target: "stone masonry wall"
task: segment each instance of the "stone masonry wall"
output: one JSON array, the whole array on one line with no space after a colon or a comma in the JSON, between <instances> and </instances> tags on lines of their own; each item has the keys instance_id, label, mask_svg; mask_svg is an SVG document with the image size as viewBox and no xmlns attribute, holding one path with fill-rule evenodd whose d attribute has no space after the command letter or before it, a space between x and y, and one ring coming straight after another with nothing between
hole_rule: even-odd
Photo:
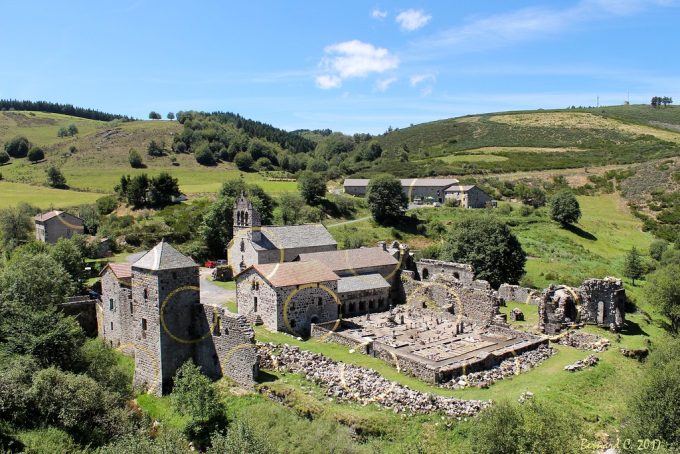
<instances>
[{"instance_id":1,"label":"stone masonry wall","mask_svg":"<svg viewBox=\"0 0 680 454\"><path fill-rule=\"evenodd\" d=\"M451 276L463 282L470 282L474 280L474 272L470 265L429 259L421 259L416 262L416 266L420 280L427 280L438 274L442 274Z\"/></svg>"},{"instance_id":2,"label":"stone masonry wall","mask_svg":"<svg viewBox=\"0 0 680 454\"><path fill-rule=\"evenodd\" d=\"M339 306L336 301L337 295L337 281L326 281L311 287L307 287L299 289L295 286L284 287L276 289L277 298L278 330L290 332L292 327L293 334L306 336L310 334L312 323L320 323L335 320L339 317ZM287 313L288 322L290 326L287 326L284 320L284 305ZM294 291L296 293L290 298L290 302L286 305L287 300Z\"/></svg>"},{"instance_id":3,"label":"stone masonry wall","mask_svg":"<svg viewBox=\"0 0 680 454\"><path fill-rule=\"evenodd\" d=\"M625 291L621 280L613 278L607 278L603 279L591 279L585 280L579 288L579 292L582 300L581 305L581 322L589 324L595 324L615 330L622 328L625 320Z\"/></svg>"},{"instance_id":4,"label":"stone masonry wall","mask_svg":"<svg viewBox=\"0 0 680 454\"><path fill-rule=\"evenodd\" d=\"M244 316L253 313L259 314L265 326L271 330L275 331L279 329L277 313L277 295L275 290L254 270L250 270L238 278L237 283L237 303L238 313ZM255 310L255 298L257 298L257 310ZM253 283L257 283L257 287L253 288Z\"/></svg>"},{"instance_id":5,"label":"stone masonry wall","mask_svg":"<svg viewBox=\"0 0 680 454\"><path fill-rule=\"evenodd\" d=\"M539 293L529 288L522 287L517 285L507 284L502 284L498 290L498 297L505 302L510 302L510 301L523 303L536 304L537 306L539 299Z\"/></svg>"}]
</instances>

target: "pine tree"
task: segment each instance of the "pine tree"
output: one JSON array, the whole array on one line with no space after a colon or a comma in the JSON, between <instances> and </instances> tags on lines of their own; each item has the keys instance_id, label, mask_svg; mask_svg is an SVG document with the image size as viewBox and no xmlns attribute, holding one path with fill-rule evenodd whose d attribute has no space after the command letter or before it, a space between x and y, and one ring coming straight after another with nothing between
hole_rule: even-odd
<instances>
[{"instance_id":1,"label":"pine tree","mask_svg":"<svg viewBox=\"0 0 680 454\"><path fill-rule=\"evenodd\" d=\"M634 246L629 252L626 257L624 265L624 276L632 279L633 286L635 284L635 279L638 279L642 277L644 271L642 261L639 253Z\"/></svg>"}]
</instances>

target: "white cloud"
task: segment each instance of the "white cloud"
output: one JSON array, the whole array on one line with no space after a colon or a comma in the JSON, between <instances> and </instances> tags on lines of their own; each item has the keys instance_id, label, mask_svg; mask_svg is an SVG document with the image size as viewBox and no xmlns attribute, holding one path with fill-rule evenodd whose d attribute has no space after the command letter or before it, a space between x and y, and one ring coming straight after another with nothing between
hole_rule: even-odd
<instances>
[{"instance_id":1,"label":"white cloud","mask_svg":"<svg viewBox=\"0 0 680 454\"><path fill-rule=\"evenodd\" d=\"M374 8L371 12L371 17L375 19L382 20L386 18L388 14L387 11L381 10L377 8Z\"/></svg>"},{"instance_id":2,"label":"white cloud","mask_svg":"<svg viewBox=\"0 0 680 454\"><path fill-rule=\"evenodd\" d=\"M319 88L326 89L337 88L341 86L342 81L339 77L332 75L320 75L316 77L316 83Z\"/></svg>"},{"instance_id":3,"label":"white cloud","mask_svg":"<svg viewBox=\"0 0 680 454\"><path fill-rule=\"evenodd\" d=\"M452 28L420 42L416 49L419 54L441 48L456 52L485 49L505 46L511 43L525 41L545 35L570 29L579 23L594 20L613 15L632 15L651 6L675 6L677 0L581 0L580 2L567 8L531 7L520 9L506 13L477 18L461 26Z\"/></svg>"},{"instance_id":4,"label":"white cloud","mask_svg":"<svg viewBox=\"0 0 680 454\"><path fill-rule=\"evenodd\" d=\"M400 13L395 19L402 29L406 31L414 31L424 26L431 20L432 16L426 14L421 10L410 9Z\"/></svg>"},{"instance_id":5,"label":"white cloud","mask_svg":"<svg viewBox=\"0 0 680 454\"><path fill-rule=\"evenodd\" d=\"M390 78L382 79L378 80L375 87L377 91L383 92L387 90L391 84L392 84L397 81L397 77L388 77Z\"/></svg>"},{"instance_id":6,"label":"white cloud","mask_svg":"<svg viewBox=\"0 0 680 454\"><path fill-rule=\"evenodd\" d=\"M436 77L432 74L417 74L410 77L410 85L414 87L420 84L420 83L427 82L427 81L434 82L435 78Z\"/></svg>"},{"instance_id":7,"label":"white cloud","mask_svg":"<svg viewBox=\"0 0 680 454\"><path fill-rule=\"evenodd\" d=\"M390 53L388 49L377 47L369 43L365 43L358 40L352 40L330 45L324 49L325 55L320 64L324 74L316 77L317 85L322 88L336 88L340 86L343 80L350 78L365 77L372 73L383 73L389 70L396 69L399 65L399 59Z\"/></svg>"}]
</instances>

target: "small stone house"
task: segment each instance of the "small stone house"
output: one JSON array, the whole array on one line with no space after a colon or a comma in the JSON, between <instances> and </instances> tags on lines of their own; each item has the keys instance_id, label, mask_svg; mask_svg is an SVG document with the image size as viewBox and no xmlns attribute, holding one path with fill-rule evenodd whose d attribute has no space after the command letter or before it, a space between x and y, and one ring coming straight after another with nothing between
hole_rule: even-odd
<instances>
[{"instance_id":1,"label":"small stone house","mask_svg":"<svg viewBox=\"0 0 680 454\"><path fill-rule=\"evenodd\" d=\"M315 261L306 262L289 262L252 265L236 276L236 286L238 313L242 315L256 314L260 316L265 326L274 331L284 331L298 335L309 335L311 323L321 323L338 319L339 313L338 276L322 263Z\"/></svg>"},{"instance_id":2,"label":"small stone house","mask_svg":"<svg viewBox=\"0 0 680 454\"><path fill-rule=\"evenodd\" d=\"M445 197L447 200L452 199L457 201L458 206L465 208L485 208L492 202L492 198L485 192L476 186L472 185L455 185L445 189Z\"/></svg>"},{"instance_id":3,"label":"small stone house","mask_svg":"<svg viewBox=\"0 0 680 454\"><path fill-rule=\"evenodd\" d=\"M54 244L61 238L70 238L75 235L84 233L84 221L78 217L62 211L52 210L52 211L41 213L35 216L35 230L36 240L47 243Z\"/></svg>"},{"instance_id":4,"label":"small stone house","mask_svg":"<svg viewBox=\"0 0 680 454\"><path fill-rule=\"evenodd\" d=\"M446 189L459 183L458 179L450 178L413 178L409 179L400 179L404 193L410 202L418 200L444 203ZM368 179L351 179L349 178L344 180L343 185L344 193L357 196L365 196L370 180Z\"/></svg>"}]
</instances>

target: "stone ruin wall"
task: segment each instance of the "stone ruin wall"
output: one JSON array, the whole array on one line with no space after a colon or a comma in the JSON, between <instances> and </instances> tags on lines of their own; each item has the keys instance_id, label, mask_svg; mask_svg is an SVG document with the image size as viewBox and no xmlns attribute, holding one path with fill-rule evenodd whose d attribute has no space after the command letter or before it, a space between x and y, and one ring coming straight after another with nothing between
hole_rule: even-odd
<instances>
[{"instance_id":1,"label":"stone ruin wall","mask_svg":"<svg viewBox=\"0 0 680 454\"><path fill-rule=\"evenodd\" d=\"M474 272L471 265L430 259L421 259L416 262L416 267L420 280L427 280L436 275L446 275L462 282L472 282L474 279Z\"/></svg>"},{"instance_id":2,"label":"stone ruin wall","mask_svg":"<svg viewBox=\"0 0 680 454\"><path fill-rule=\"evenodd\" d=\"M203 304L195 324L201 331L206 333L206 337L196 345L193 357L196 363L209 378L216 379L226 375L241 386L251 387L255 384L259 371L259 359L255 342L255 334L252 328L248 323L245 316L232 314L225 308Z\"/></svg>"},{"instance_id":3,"label":"stone ruin wall","mask_svg":"<svg viewBox=\"0 0 680 454\"><path fill-rule=\"evenodd\" d=\"M555 334L560 332L564 326L571 322L576 323L590 324L608 328L613 331L621 330L625 322L625 306L626 296L622 281L615 278L609 277L604 279L588 279L579 287L574 289L564 286L558 286L552 285L543 291L539 306L539 329L545 334Z\"/></svg>"},{"instance_id":4,"label":"stone ruin wall","mask_svg":"<svg viewBox=\"0 0 680 454\"><path fill-rule=\"evenodd\" d=\"M535 290L517 285L507 284L502 284L498 290L498 296L504 303L511 302L527 303L529 304L538 305L540 301L540 293Z\"/></svg>"},{"instance_id":5,"label":"stone ruin wall","mask_svg":"<svg viewBox=\"0 0 680 454\"><path fill-rule=\"evenodd\" d=\"M362 341L350 335L344 334L341 330L344 326L342 320L337 327L335 321L316 324L312 324L310 337L315 338L321 338L350 348L364 354L370 354L370 346L373 341L367 342Z\"/></svg>"}]
</instances>

